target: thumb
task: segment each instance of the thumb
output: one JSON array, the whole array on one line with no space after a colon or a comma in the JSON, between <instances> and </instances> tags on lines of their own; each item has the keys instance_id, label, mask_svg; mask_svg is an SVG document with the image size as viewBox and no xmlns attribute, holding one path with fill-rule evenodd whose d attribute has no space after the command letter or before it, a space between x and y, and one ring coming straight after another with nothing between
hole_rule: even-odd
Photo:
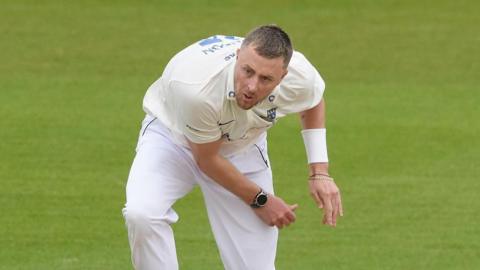
<instances>
[{"instance_id":1,"label":"thumb","mask_svg":"<svg viewBox=\"0 0 480 270\"><path fill-rule=\"evenodd\" d=\"M295 205L290 205L290 210L294 211L298 208L298 204L293 204Z\"/></svg>"}]
</instances>

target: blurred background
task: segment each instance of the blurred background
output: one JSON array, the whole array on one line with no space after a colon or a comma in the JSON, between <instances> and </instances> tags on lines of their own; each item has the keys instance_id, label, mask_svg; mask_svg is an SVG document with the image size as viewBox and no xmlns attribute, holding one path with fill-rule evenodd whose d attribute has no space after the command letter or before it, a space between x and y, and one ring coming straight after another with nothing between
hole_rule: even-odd
<instances>
[{"instance_id":1,"label":"blurred background","mask_svg":"<svg viewBox=\"0 0 480 270\"><path fill-rule=\"evenodd\" d=\"M297 223L281 231L276 269L480 269L480 171L479 167L480 153L480 76L480 1L413 1L375 0L357 1L210 1L206 0L152 1L46 1L1 0L0 7L0 269L132 269L126 231L121 211L125 200L124 190L143 114L141 104L146 88L161 75L165 65L174 54L195 41L217 34L244 36L251 29L261 24L276 23L289 33L297 50L303 53L316 66L326 82L327 119L330 169L342 191L345 215L334 230L321 225L321 214L308 195L306 161L297 115L279 121L269 134L270 154L277 194L288 202L300 204ZM181 220L174 226L181 269L223 269L208 223L201 193L197 189L175 205Z\"/></svg>"}]
</instances>

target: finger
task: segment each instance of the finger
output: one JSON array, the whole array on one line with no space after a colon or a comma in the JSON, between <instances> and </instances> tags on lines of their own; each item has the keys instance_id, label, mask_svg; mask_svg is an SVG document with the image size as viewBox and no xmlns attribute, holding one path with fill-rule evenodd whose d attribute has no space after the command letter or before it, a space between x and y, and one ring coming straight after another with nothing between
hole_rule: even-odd
<instances>
[{"instance_id":1,"label":"finger","mask_svg":"<svg viewBox=\"0 0 480 270\"><path fill-rule=\"evenodd\" d=\"M298 204L295 204L290 206L290 210L294 211L298 208Z\"/></svg>"},{"instance_id":2,"label":"finger","mask_svg":"<svg viewBox=\"0 0 480 270\"><path fill-rule=\"evenodd\" d=\"M280 229L281 228L281 224L280 219L276 219L272 220L273 227L274 226Z\"/></svg>"},{"instance_id":3,"label":"finger","mask_svg":"<svg viewBox=\"0 0 480 270\"><path fill-rule=\"evenodd\" d=\"M289 211L291 212L287 212L285 215L286 220L287 218L288 223L292 223L295 222L296 218L296 214L292 211Z\"/></svg>"},{"instance_id":4,"label":"finger","mask_svg":"<svg viewBox=\"0 0 480 270\"><path fill-rule=\"evenodd\" d=\"M341 217L343 217L343 208L341 198L340 192L338 195L339 203L339 212Z\"/></svg>"},{"instance_id":5,"label":"finger","mask_svg":"<svg viewBox=\"0 0 480 270\"><path fill-rule=\"evenodd\" d=\"M279 227L280 229L284 228L290 224L291 222L285 217L280 219L279 220L278 222L280 227Z\"/></svg>"},{"instance_id":6,"label":"finger","mask_svg":"<svg viewBox=\"0 0 480 270\"><path fill-rule=\"evenodd\" d=\"M319 205L318 203L318 208L323 209L324 208L324 204L323 201L320 201Z\"/></svg>"},{"instance_id":7,"label":"finger","mask_svg":"<svg viewBox=\"0 0 480 270\"><path fill-rule=\"evenodd\" d=\"M334 216L335 226L338 218L338 217L342 215L341 211L341 202L340 193L338 190L334 197L335 204L334 205L334 213L333 218Z\"/></svg>"},{"instance_id":8,"label":"finger","mask_svg":"<svg viewBox=\"0 0 480 270\"><path fill-rule=\"evenodd\" d=\"M329 225L333 225L332 217L333 213L333 209L332 202L330 198L326 198L325 200L324 211L324 215L326 218L326 223Z\"/></svg>"},{"instance_id":9,"label":"finger","mask_svg":"<svg viewBox=\"0 0 480 270\"><path fill-rule=\"evenodd\" d=\"M338 214L339 216L338 197L335 195L332 199L333 212L332 215L332 225L335 226L336 226L337 218Z\"/></svg>"},{"instance_id":10,"label":"finger","mask_svg":"<svg viewBox=\"0 0 480 270\"><path fill-rule=\"evenodd\" d=\"M282 227L286 227L291 223L292 223L289 219L285 217L286 218L282 219Z\"/></svg>"},{"instance_id":11,"label":"finger","mask_svg":"<svg viewBox=\"0 0 480 270\"><path fill-rule=\"evenodd\" d=\"M312 197L316 203L318 207L319 208L323 208L323 203L320 197L317 192L311 192L311 195Z\"/></svg>"},{"instance_id":12,"label":"finger","mask_svg":"<svg viewBox=\"0 0 480 270\"><path fill-rule=\"evenodd\" d=\"M279 216L280 217L275 218L273 222L274 223L274 227L275 225L278 229L282 229L284 226L284 218Z\"/></svg>"},{"instance_id":13,"label":"finger","mask_svg":"<svg viewBox=\"0 0 480 270\"><path fill-rule=\"evenodd\" d=\"M291 225L291 224L295 222L296 221L289 221L289 222L284 224L286 228L287 227Z\"/></svg>"}]
</instances>

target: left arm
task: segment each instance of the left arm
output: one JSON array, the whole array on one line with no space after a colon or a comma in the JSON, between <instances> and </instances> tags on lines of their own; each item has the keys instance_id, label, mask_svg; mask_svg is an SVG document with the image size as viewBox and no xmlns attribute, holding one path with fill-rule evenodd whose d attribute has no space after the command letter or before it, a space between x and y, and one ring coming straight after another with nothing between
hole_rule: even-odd
<instances>
[{"instance_id":1,"label":"left arm","mask_svg":"<svg viewBox=\"0 0 480 270\"><path fill-rule=\"evenodd\" d=\"M323 223L332 226L336 226L336 221L338 216L343 216L343 212L339 188L336 185L332 178L329 177L328 168L328 160L323 160L318 162L314 160L313 162L309 162L309 184L310 194L317 204L319 208L323 208L324 212ZM308 110L299 113L301 120L303 130L311 129L318 130L323 129L322 133L325 132L325 101L323 98L319 104ZM326 155L326 142L318 141L312 141L309 147L319 148L325 148L325 149L317 149L314 151L324 151Z\"/></svg>"},{"instance_id":2,"label":"left arm","mask_svg":"<svg viewBox=\"0 0 480 270\"><path fill-rule=\"evenodd\" d=\"M308 110L299 113L300 115L302 125L302 129L325 129L325 101L323 98L320 103L312 108ZM310 172L309 176L317 173L328 174L328 162L320 162L316 163L309 163Z\"/></svg>"}]
</instances>

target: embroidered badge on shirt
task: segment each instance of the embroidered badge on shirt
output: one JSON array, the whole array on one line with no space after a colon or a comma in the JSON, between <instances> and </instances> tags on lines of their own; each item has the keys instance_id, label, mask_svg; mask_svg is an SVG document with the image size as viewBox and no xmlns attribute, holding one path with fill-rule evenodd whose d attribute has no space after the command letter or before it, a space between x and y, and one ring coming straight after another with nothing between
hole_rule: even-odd
<instances>
[{"instance_id":1,"label":"embroidered badge on shirt","mask_svg":"<svg viewBox=\"0 0 480 270\"><path fill-rule=\"evenodd\" d=\"M268 110L267 111L267 120L271 122L273 122L275 120L276 116L276 109L278 108L273 108Z\"/></svg>"}]
</instances>

